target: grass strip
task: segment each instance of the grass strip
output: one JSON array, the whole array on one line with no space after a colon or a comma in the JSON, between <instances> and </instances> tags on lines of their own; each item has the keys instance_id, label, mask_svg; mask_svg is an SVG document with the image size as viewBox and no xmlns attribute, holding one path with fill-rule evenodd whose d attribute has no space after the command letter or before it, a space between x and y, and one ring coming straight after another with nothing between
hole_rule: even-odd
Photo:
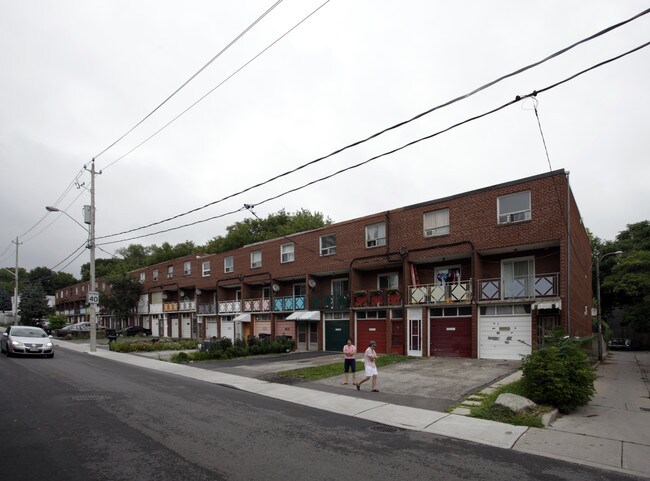
<instances>
[{"instance_id":1,"label":"grass strip","mask_svg":"<svg viewBox=\"0 0 650 481\"><path fill-rule=\"evenodd\" d=\"M343 375L343 358L340 362L286 371L278 372L277 375L281 377L302 378L309 381L314 381L331 377ZM377 358L376 363L377 367L379 368L410 359L408 356L393 354L381 355ZM363 373L364 367L363 361L357 360L356 365L357 372Z\"/></svg>"}]
</instances>

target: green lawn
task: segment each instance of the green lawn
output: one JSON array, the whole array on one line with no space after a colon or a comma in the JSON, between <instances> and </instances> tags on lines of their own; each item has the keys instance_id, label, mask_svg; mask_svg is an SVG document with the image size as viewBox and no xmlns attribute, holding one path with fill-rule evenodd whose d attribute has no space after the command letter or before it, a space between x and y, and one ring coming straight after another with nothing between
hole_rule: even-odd
<instances>
[{"instance_id":1,"label":"green lawn","mask_svg":"<svg viewBox=\"0 0 650 481\"><path fill-rule=\"evenodd\" d=\"M280 372L276 375L283 377L302 378L309 381L313 381L341 375L343 372L343 360L339 362L318 366ZM408 356L392 354L378 356L376 363L378 368L410 359ZM364 370L364 362L357 360L356 365L357 372Z\"/></svg>"}]
</instances>

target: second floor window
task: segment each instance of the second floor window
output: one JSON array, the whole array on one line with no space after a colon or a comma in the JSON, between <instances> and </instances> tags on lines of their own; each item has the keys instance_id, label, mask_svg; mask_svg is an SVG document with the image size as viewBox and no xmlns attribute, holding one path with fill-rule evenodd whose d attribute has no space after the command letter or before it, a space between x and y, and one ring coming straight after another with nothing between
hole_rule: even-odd
<instances>
[{"instance_id":1,"label":"second floor window","mask_svg":"<svg viewBox=\"0 0 650 481\"><path fill-rule=\"evenodd\" d=\"M158 269L154 269L153 272L152 277L153 275L153 281L158 281L159 273Z\"/></svg>"},{"instance_id":2,"label":"second floor window","mask_svg":"<svg viewBox=\"0 0 650 481\"><path fill-rule=\"evenodd\" d=\"M210 261L206 261L202 262L202 276L205 277L209 277L211 272L211 266Z\"/></svg>"},{"instance_id":3,"label":"second floor window","mask_svg":"<svg viewBox=\"0 0 650 481\"><path fill-rule=\"evenodd\" d=\"M142 272L140 274L140 283L143 284L144 284L145 280L145 274L146 273Z\"/></svg>"},{"instance_id":4,"label":"second floor window","mask_svg":"<svg viewBox=\"0 0 650 481\"><path fill-rule=\"evenodd\" d=\"M294 244L283 244L285 245L281 245L281 263L293 262L294 260Z\"/></svg>"},{"instance_id":5,"label":"second floor window","mask_svg":"<svg viewBox=\"0 0 650 481\"><path fill-rule=\"evenodd\" d=\"M424 235L425 237L436 236L447 234L450 232L449 221L449 209L441 209L439 210L425 213L423 219Z\"/></svg>"},{"instance_id":6,"label":"second floor window","mask_svg":"<svg viewBox=\"0 0 650 481\"><path fill-rule=\"evenodd\" d=\"M258 250L259 251L252 251L250 254L251 264L251 268L258 268L262 267L262 252Z\"/></svg>"},{"instance_id":7,"label":"second floor window","mask_svg":"<svg viewBox=\"0 0 650 481\"><path fill-rule=\"evenodd\" d=\"M167 271L167 278L173 278L174 272L173 266L168 266Z\"/></svg>"},{"instance_id":8,"label":"second floor window","mask_svg":"<svg viewBox=\"0 0 650 481\"><path fill-rule=\"evenodd\" d=\"M517 222L523 221L531 219L531 200L530 191L525 191L498 197L497 199L498 217L498 223L501 224Z\"/></svg>"},{"instance_id":9,"label":"second floor window","mask_svg":"<svg viewBox=\"0 0 650 481\"><path fill-rule=\"evenodd\" d=\"M191 262L189 261L185 261L184 264L183 268L184 272L184 275L190 275L191 273Z\"/></svg>"},{"instance_id":10,"label":"second floor window","mask_svg":"<svg viewBox=\"0 0 650 481\"><path fill-rule=\"evenodd\" d=\"M397 289L399 285L399 277L397 273L390 273L386 274L381 274L377 276L378 282L378 289Z\"/></svg>"},{"instance_id":11,"label":"second floor window","mask_svg":"<svg viewBox=\"0 0 650 481\"><path fill-rule=\"evenodd\" d=\"M366 226L366 246L367 248L382 246L386 245L386 232L385 223L380 223L375 224Z\"/></svg>"},{"instance_id":12,"label":"second floor window","mask_svg":"<svg viewBox=\"0 0 650 481\"><path fill-rule=\"evenodd\" d=\"M224 272L226 273L230 273L234 271L234 260L233 256L228 256L224 258Z\"/></svg>"},{"instance_id":13,"label":"second floor window","mask_svg":"<svg viewBox=\"0 0 650 481\"><path fill-rule=\"evenodd\" d=\"M323 256L332 255L336 253L336 234L330 234L326 235L320 237L320 255Z\"/></svg>"}]
</instances>

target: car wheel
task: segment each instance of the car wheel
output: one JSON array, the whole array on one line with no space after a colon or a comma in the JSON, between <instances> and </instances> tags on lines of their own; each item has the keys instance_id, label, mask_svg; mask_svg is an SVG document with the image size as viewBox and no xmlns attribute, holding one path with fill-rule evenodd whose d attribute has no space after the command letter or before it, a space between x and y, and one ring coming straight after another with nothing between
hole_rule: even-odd
<instances>
[{"instance_id":1,"label":"car wheel","mask_svg":"<svg viewBox=\"0 0 650 481\"><path fill-rule=\"evenodd\" d=\"M5 351L5 353L7 357L11 357L11 353L8 347L7 347Z\"/></svg>"},{"instance_id":2,"label":"car wheel","mask_svg":"<svg viewBox=\"0 0 650 481\"><path fill-rule=\"evenodd\" d=\"M53 358L54 357L54 353L50 353L52 354L47 354L43 357L49 358Z\"/></svg>"}]
</instances>

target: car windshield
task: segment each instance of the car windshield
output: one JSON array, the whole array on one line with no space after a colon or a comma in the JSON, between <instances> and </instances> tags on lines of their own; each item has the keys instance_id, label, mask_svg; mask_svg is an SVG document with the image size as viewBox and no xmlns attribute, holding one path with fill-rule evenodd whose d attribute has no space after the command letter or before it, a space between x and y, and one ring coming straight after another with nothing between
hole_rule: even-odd
<instances>
[{"instance_id":1,"label":"car windshield","mask_svg":"<svg viewBox=\"0 0 650 481\"><path fill-rule=\"evenodd\" d=\"M16 337L39 338L43 338L48 336L42 329L38 328L39 329L33 328L15 328L11 330L11 335Z\"/></svg>"}]
</instances>

